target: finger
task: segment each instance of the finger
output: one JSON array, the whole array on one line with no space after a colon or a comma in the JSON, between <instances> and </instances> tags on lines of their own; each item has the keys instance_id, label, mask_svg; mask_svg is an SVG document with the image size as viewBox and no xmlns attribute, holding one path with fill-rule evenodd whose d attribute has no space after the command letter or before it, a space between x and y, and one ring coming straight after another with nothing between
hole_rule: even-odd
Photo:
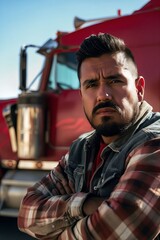
<instances>
[{"instance_id":1,"label":"finger","mask_svg":"<svg viewBox=\"0 0 160 240\"><path fill-rule=\"evenodd\" d=\"M60 172L53 171L52 173L52 177L53 181L60 193L61 194L69 194L73 193L72 189L70 187L68 182L63 175L63 174L58 173Z\"/></svg>"},{"instance_id":2,"label":"finger","mask_svg":"<svg viewBox=\"0 0 160 240\"><path fill-rule=\"evenodd\" d=\"M73 182L69 180L69 185L71 189L72 193L75 193L75 186Z\"/></svg>"},{"instance_id":3,"label":"finger","mask_svg":"<svg viewBox=\"0 0 160 240\"><path fill-rule=\"evenodd\" d=\"M64 180L62 180L61 183L62 184L64 189L65 189L66 193L69 194L73 193L72 188L70 186L68 181Z\"/></svg>"},{"instance_id":4,"label":"finger","mask_svg":"<svg viewBox=\"0 0 160 240\"><path fill-rule=\"evenodd\" d=\"M62 182L56 182L56 186L59 191L61 195L67 194L67 193L64 187L61 183Z\"/></svg>"}]
</instances>

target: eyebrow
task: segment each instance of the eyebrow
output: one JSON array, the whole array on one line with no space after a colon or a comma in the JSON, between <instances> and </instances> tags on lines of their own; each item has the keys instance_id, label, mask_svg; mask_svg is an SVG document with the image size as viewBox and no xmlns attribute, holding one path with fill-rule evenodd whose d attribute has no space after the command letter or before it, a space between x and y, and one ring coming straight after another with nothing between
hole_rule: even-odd
<instances>
[{"instance_id":1,"label":"eyebrow","mask_svg":"<svg viewBox=\"0 0 160 240\"><path fill-rule=\"evenodd\" d=\"M85 86L91 83L98 81L98 79L87 79L81 84L84 86Z\"/></svg>"},{"instance_id":2,"label":"eyebrow","mask_svg":"<svg viewBox=\"0 0 160 240\"><path fill-rule=\"evenodd\" d=\"M104 78L106 80L111 80L119 78L122 78L122 75L120 74L113 74L115 75L111 75ZM86 79L82 84L83 86L87 86L86 85L94 82L99 81L96 77L95 79L93 78L91 79Z\"/></svg>"},{"instance_id":3,"label":"eyebrow","mask_svg":"<svg viewBox=\"0 0 160 240\"><path fill-rule=\"evenodd\" d=\"M119 78L123 78L124 77L120 74L113 74L115 75L111 75L105 78L106 80L110 80Z\"/></svg>"}]
</instances>

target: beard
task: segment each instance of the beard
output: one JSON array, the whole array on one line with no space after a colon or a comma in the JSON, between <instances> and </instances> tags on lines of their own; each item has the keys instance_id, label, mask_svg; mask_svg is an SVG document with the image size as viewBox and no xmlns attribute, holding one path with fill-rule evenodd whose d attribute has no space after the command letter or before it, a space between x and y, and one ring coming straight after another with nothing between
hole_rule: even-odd
<instances>
[{"instance_id":1,"label":"beard","mask_svg":"<svg viewBox=\"0 0 160 240\"><path fill-rule=\"evenodd\" d=\"M102 120L101 124L100 124L96 126L92 123L90 123L95 130L96 128L97 133L106 137L109 137L122 134L130 127L131 123L129 124L122 124L118 123L120 124L114 122L110 122L112 121L110 117L103 117Z\"/></svg>"},{"instance_id":2,"label":"beard","mask_svg":"<svg viewBox=\"0 0 160 240\"><path fill-rule=\"evenodd\" d=\"M85 111L84 111L87 118L91 126L95 129L97 133L106 137L112 137L110 136L120 135L124 133L127 129L131 127L134 123L138 114L137 108L136 106L133 112L133 116L132 119L125 119L123 118L119 107L113 103L111 102L103 102L105 103L101 103L94 108L92 112L92 118L90 119L87 115ZM114 122L116 121L112 120L112 117L108 116L103 116L101 119L101 123L98 124L98 125L94 123L94 117L96 113L97 110L101 108L105 108L106 107L110 107L114 108L117 112L119 114L120 118L119 122Z\"/></svg>"}]
</instances>

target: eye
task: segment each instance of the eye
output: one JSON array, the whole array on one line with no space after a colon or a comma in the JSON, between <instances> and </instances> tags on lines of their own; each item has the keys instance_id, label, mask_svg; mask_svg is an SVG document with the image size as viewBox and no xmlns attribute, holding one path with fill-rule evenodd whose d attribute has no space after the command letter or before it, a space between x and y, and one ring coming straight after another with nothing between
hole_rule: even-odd
<instances>
[{"instance_id":1,"label":"eye","mask_svg":"<svg viewBox=\"0 0 160 240\"><path fill-rule=\"evenodd\" d=\"M96 80L90 80L85 82L85 86L86 90L88 88L93 88L97 86L98 84Z\"/></svg>"},{"instance_id":2,"label":"eye","mask_svg":"<svg viewBox=\"0 0 160 240\"><path fill-rule=\"evenodd\" d=\"M109 82L109 84L115 84L122 83L122 80L120 79L111 79L107 82Z\"/></svg>"}]
</instances>

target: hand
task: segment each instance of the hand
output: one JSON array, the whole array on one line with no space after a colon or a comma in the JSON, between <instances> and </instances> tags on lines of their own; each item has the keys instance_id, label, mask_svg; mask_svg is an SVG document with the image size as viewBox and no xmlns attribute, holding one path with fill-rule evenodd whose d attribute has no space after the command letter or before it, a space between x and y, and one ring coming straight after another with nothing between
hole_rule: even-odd
<instances>
[{"instance_id":1,"label":"hand","mask_svg":"<svg viewBox=\"0 0 160 240\"><path fill-rule=\"evenodd\" d=\"M90 197L86 199L83 205L83 210L84 214L88 216L89 215L93 214L98 208L105 199L106 198L98 197Z\"/></svg>"},{"instance_id":2,"label":"hand","mask_svg":"<svg viewBox=\"0 0 160 240\"><path fill-rule=\"evenodd\" d=\"M76 192L75 191L74 188L73 183L72 183L68 180L67 176L64 172L62 168L59 165L51 172L52 180L56 186L56 187L61 195L67 194L71 194Z\"/></svg>"}]
</instances>

